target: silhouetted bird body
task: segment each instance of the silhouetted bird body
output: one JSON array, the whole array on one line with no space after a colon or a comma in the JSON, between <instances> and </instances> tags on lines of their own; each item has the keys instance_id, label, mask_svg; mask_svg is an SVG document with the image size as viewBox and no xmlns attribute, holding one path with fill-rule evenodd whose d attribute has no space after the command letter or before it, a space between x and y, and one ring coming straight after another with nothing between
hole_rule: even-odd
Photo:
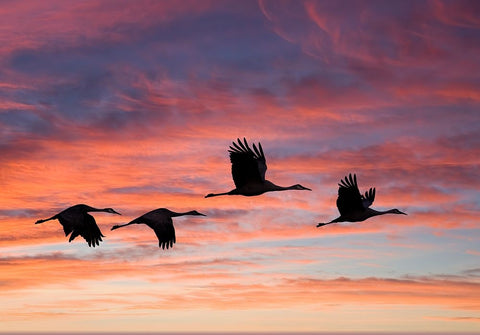
<instances>
[{"instance_id":1,"label":"silhouetted bird body","mask_svg":"<svg viewBox=\"0 0 480 335\"><path fill-rule=\"evenodd\" d=\"M350 173L349 176L340 181L339 186L337 202L337 207L340 213L339 217L329 222L316 224L318 227L337 222L358 222L363 221L371 217L386 214L406 214L397 209L393 209L385 211L378 211L370 208L375 198L375 188L371 188L363 195L359 192L355 173L353 177Z\"/></svg>"},{"instance_id":2,"label":"silhouetted bird body","mask_svg":"<svg viewBox=\"0 0 480 335\"><path fill-rule=\"evenodd\" d=\"M70 242L80 235L85 239L90 247L94 247L97 246L104 236L101 232L93 216L87 213L90 212L106 212L121 215L111 208L98 209L84 204L79 204L68 208L57 214L47 219L36 220L35 225L47 221L57 219L63 227L66 236L70 235L69 242Z\"/></svg>"},{"instance_id":3,"label":"silhouetted bird body","mask_svg":"<svg viewBox=\"0 0 480 335\"><path fill-rule=\"evenodd\" d=\"M230 156L232 177L236 188L228 192L214 194L213 192L204 197L211 197L225 195L232 195L255 196L260 195L266 192L290 190L312 190L299 184L286 187L279 186L265 179L267 168L265 156L261 144L258 144L258 148L253 143L253 151L249 146L245 138L243 142L237 138L238 145L235 141L228 151Z\"/></svg>"},{"instance_id":4,"label":"silhouetted bird body","mask_svg":"<svg viewBox=\"0 0 480 335\"><path fill-rule=\"evenodd\" d=\"M115 225L110 229L113 230L133 224L145 224L153 229L159 241L159 246L163 249L171 247L176 243L175 229L174 228L172 217L188 215L206 216L196 211L192 211L180 213L173 212L165 208L160 208L144 214L128 223L121 225Z\"/></svg>"}]
</instances>

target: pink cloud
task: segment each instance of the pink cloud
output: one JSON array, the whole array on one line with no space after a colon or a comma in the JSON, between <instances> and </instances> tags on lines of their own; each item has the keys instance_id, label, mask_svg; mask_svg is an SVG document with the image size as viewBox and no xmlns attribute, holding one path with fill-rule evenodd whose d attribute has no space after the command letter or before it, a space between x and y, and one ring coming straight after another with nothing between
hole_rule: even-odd
<instances>
[{"instance_id":1,"label":"pink cloud","mask_svg":"<svg viewBox=\"0 0 480 335\"><path fill-rule=\"evenodd\" d=\"M1 9L2 15L6 18L2 22L3 40L9 42L3 44L5 50L16 48L37 47L43 44L47 44L54 39L62 39L66 46L82 41L93 40L98 37L110 42L122 40L126 35L116 29L122 25L135 24L138 28L146 27L159 22L167 22L182 16L203 12L211 7L212 3L208 1L200 3L188 1L181 4L174 5L168 2L155 3L144 1L133 7L128 1L116 2L107 1L100 4L90 1L74 4L68 4L61 1L46 1L41 3L31 2L12 4ZM11 34L12 27L16 27L16 35Z\"/></svg>"},{"instance_id":2,"label":"pink cloud","mask_svg":"<svg viewBox=\"0 0 480 335\"><path fill-rule=\"evenodd\" d=\"M480 29L480 20L476 14L480 8L478 8L478 3L475 1L460 1L456 2L444 1L431 1L433 12L436 18L442 22L442 23L456 27L462 27Z\"/></svg>"},{"instance_id":3,"label":"pink cloud","mask_svg":"<svg viewBox=\"0 0 480 335\"><path fill-rule=\"evenodd\" d=\"M295 311L312 313L305 325L307 331L318 326L317 311L328 311L337 327L344 315L367 307L405 321L409 316L394 314L400 309L418 312L425 325L439 325L428 318L440 314L456 326L462 322L475 325L479 304L478 269L462 269L475 260L478 223L479 156L478 123L478 54L476 6L465 2L376 3L372 7L363 2L265 1L253 2L119 2L115 1L70 3L50 1L13 3L0 9L1 70L0 75L0 183L3 192L0 201L0 284L5 295L3 326L53 325L84 321L93 327L115 322L167 314L178 319L191 312L236 317L272 312L285 322L285 305ZM261 142L268 160L267 178L280 185L300 183L314 190L310 192L278 192L255 197L224 197L204 199L206 193L233 189L228 149L231 141L245 136L250 142ZM399 208L409 216L382 216L360 223L335 224L317 230L316 223L335 219L338 181L349 173L356 173L361 191L377 187L376 209ZM75 203L114 208L124 215L115 217L99 213L94 216L106 238L99 248L90 249L80 237L69 244L58 221L35 225L37 219L48 217ZM160 250L154 232L144 224L110 232L111 225L126 222L159 206L181 211L196 209L208 217L174 219L178 242L171 251ZM444 242L448 244L451 263L446 264ZM447 276L421 276L426 271ZM428 258L428 267L418 263Z\"/></svg>"},{"instance_id":4,"label":"pink cloud","mask_svg":"<svg viewBox=\"0 0 480 335\"><path fill-rule=\"evenodd\" d=\"M154 310L171 309L182 310L188 308L204 308L216 310L243 309L251 308L252 301L256 301L256 307L273 310L286 305L293 307L308 304L317 308L337 303L341 301L343 305L365 306L372 305L389 307L393 305L424 306L434 306L461 311L471 312L480 310L478 302L478 283L459 280L447 280L432 278L391 279L387 278L369 278L351 279L342 277L328 280L308 279L279 279L263 283L244 284L236 282L231 282L232 277L223 277L227 281L220 283L221 277L217 277L215 282L206 283L196 286L187 286L183 291L183 295L176 292L148 293L149 299L162 300L161 304L141 299L141 293L137 291L139 299L137 306L133 301L133 309L138 308ZM118 306L125 305L126 300L107 298L101 305L111 304ZM216 277L217 273L213 272L209 276L200 274L190 277L192 282ZM106 269L110 276L114 275L124 278L131 270L123 268L114 273ZM171 280L172 274L172 267L164 267L165 279ZM96 304L96 299L88 301L83 301L85 309ZM78 308L82 309L82 303L79 301ZM57 307L61 301L57 301Z\"/></svg>"}]
</instances>

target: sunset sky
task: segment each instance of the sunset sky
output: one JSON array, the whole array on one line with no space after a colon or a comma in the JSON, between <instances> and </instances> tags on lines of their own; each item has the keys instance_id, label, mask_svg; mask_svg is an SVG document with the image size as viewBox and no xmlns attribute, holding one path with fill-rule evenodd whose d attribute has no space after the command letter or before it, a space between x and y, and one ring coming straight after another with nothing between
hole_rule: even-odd
<instances>
[{"instance_id":1,"label":"sunset sky","mask_svg":"<svg viewBox=\"0 0 480 335\"><path fill-rule=\"evenodd\" d=\"M416 332L421 331L480 332L480 1L204 1L4 1L0 4L0 332L15 331L389 331ZM205 194L234 189L227 147L239 137L262 145L268 164L267 178L280 186L300 183L313 191L273 192L254 197L228 196L204 199ZM409 214L379 216L360 223L338 223L316 229L316 224L336 219L338 182L349 173L356 173L361 192L376 186L375 210L396 208ZM95 218L105 237L100 246L91 249L80 236L69 244L58 221L33 224L79 202L98 208L112 207L123 216L95 212ZM177 241L172 250L161 250L154 232L143 224L110 231L112 225L125 223L148 211L163 207L176 211L198 210L207 217L174 217Z\"/></svg>"}]
</instances>

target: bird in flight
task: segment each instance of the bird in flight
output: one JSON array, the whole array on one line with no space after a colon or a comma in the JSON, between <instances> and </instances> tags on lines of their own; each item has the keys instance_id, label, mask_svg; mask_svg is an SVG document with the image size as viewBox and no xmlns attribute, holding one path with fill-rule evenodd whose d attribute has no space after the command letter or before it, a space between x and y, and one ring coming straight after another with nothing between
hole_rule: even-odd
<instances>
[{"instance_id":1,"label":"bird in flight","mask_svg":"<svg viewBox=\"0 0 480 335\"><path fill-rule=\"evenodd\" d=\"M318 223L316 227L319 227L333 223L340 222L358 222L363 221L371 217L386 214L400 214L407 215L407 214L396 209L392 209L385 211L378 211L370 208L375 198L375 188L371 188L362 195L360 193L357 183L356 175L349 174L349 176L340 181L339 186L337 202L337 207L340 213L339 217L327 223Z\"/></svg>"},{"instance_id":2,"label":"bird in flight","mask_svg":"<svg viewBox=\"0 0 480 335\"><path fill-rule=\"evenodd\" d=\"M265 175L267 168L265 156L261 144L258 142L258 147L253 143L253 150L250 148L245 138L243 142L239 139L237 139L238 144L232 141L233 146L230 146L228 151L230 156L232 177L236 188L228 192L222 193L211 193L205 196L205 198L224 195L234 195L255 196L260 195L266 192L290 190L312 190L299 184L286 187L279 186L265 179Z\"/></svg>"},{"instance_id":3,"label":"bird in flight","mask_svg":"<svg viewBox=\"0 0 480 335\"><path fill-rule=\"evenodd\" d=\"M145 224L153 229L159 241L159 246L163 249L171 247L176 243L175 229L173 223L172 217L187 215L207 216L204 214L200 213L195 210L181 213L177 213L164 208L158 208L160 209L153 210L123 225L115 225L110 229L113 230L133 224Z\"/></svg>"},{"instance_id":4,"label":"bird in flight","mask_svg":"<svg viewBox=\"0 0 480 335\"><path fill-rule=\"evenodd\" d=\"M63 227L66 237L71 233L69 240L70 242L80 235L85 239L90 247L98 246L100 241L102 241L102 237L106 237L101 232L93 216L87 213L90 212L104 212L121 215L111 208L98 209L84 204L78 204L64 210L50 218L37 220L34 224L39 224L51 220L57 219Z\"/></svg>"}]
</instances>

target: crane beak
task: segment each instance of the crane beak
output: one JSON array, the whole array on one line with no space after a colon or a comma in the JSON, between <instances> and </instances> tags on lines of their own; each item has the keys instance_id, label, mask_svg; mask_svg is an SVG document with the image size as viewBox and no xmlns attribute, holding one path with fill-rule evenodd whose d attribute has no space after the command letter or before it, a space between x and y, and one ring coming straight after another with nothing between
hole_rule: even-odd
<instances>
[{"instance_id":1,"label":"crane beak","mask_svg":"<svg viewBox=\"0 0 480 335\"><path fill-rule=\"evenodd\" d=\"M312 191L311 189L303 186L299 184L295 186L297 186L297 189L303 190L307 190Z\"/></svg>"},{"instance_id":2,"label":"crane beak","mask_svg":"<svg viewBox=\"0 0 480 335\"><path fill-rule=\"evenodd\" d=\"M112 210L112 213L120 215L122 214L119 213L114 210Z\"/></svg>"}]
</instances>

